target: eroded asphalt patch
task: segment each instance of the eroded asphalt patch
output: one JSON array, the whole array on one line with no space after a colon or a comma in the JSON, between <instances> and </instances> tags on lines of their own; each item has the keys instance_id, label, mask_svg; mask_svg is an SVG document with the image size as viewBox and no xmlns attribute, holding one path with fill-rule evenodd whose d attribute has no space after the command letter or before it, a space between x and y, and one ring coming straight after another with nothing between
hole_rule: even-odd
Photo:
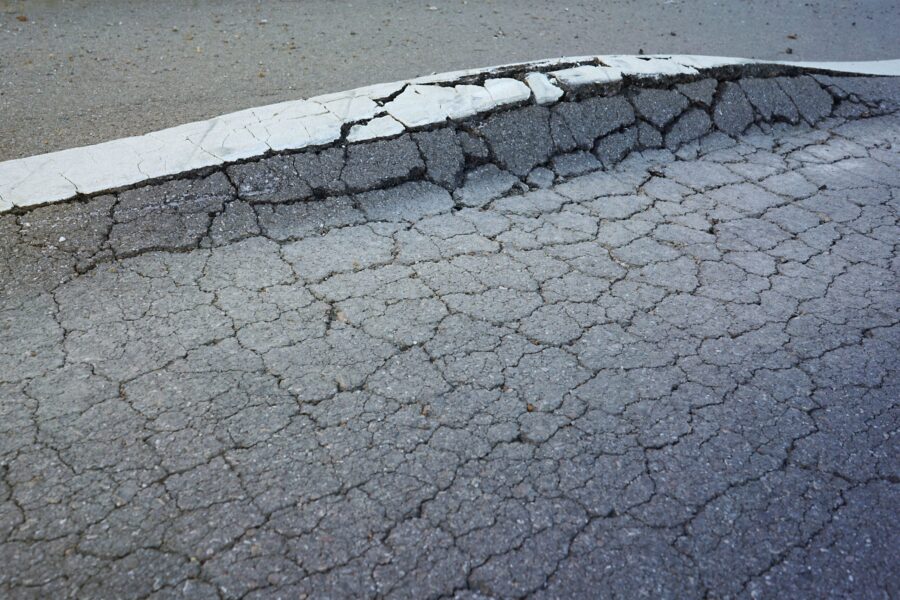
<instances>
[{"instance_id":1,"label":"eroded asphalt patch","mask_svg":"<svg viewBox=\"0 0 900 600\"><path fill-rule=\"evenodd\" d=\"M239 598L354 597L800 597L897 596L900 351L899 227L900 117L890 115L816 128L780 128L735 139L714 133L678 152L636 153L618 166L527 193L508 191L481 207L463 206L435 184L408 183L388 191L274 207L239 204L208 231L207 210L187 211L171 224L173 235L195 225L210 247L160 253L135 230L135 257L98 259L76 272L79 256L53 228L60 211L75 211L80 249L108 236L89 216L109 214L104 199L0 217L5 288L0 311L0 592L3 597ZM229 186L220 175L194 185Z\"/></svg>"}]
</instances>

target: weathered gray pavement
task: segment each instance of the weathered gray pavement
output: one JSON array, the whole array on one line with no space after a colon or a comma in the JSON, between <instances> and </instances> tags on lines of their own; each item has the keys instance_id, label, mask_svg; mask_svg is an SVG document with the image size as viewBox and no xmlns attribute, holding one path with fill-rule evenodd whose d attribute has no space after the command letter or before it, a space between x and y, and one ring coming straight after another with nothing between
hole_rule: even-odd
<instances>
[{"instance_id":1,"label":"weathered gray pavement","mask_svg":"<svg viewBox=\"0 0 900 600\"><path fill-rule=\"evenodd\" d=\"M126 227L144 217L138 192L0 217L0 274L7 283L0 304L0 596L5 598L592 597L896 597L900 592L900 443L900 282L900 117L894 116L752 132L736 141L717 132L681 149L678 161L665 150L633 155L618 166L524 193L516 186L480 207L466 207L434 183L407 183L391 190L321 201L255 206L237 200L222 173L194 182L204 206L184 211L161 231L199 231L199 247L155 252L169 242ZM99 250L115 211L119 259ZM224 195L228 208L209 230L207 214Z\"/></svg>"},{"instance_id":2,"label":"weathered gray pavement","mask_svg":"<svg viewBox=\"0 0 900 600\"><path fill-rule=\"evenodd\" d=\"M568 0L564 3L541 0L427 0L292 1L177 0L0 0L0 161L139 134L240 109L432 73L559 56L653 53L707 54L781 60L874 60L900 58L900 14L895 0L847 0L837 1L755 0L751 2L712 0Z\"/></svg>"}]
</instances>

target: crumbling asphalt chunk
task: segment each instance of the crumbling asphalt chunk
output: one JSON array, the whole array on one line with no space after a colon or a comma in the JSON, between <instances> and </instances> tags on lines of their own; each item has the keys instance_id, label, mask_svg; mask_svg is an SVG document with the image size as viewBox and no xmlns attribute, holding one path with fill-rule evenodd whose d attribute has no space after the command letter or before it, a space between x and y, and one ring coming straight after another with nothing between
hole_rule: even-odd
<instances>
[{"instance_id":1,"label":"crumbling asphalt chunk","mask_svg":"<svg viewBox=\"0 0 900 600\"><path fill-rule=\"evenodd\" d=\"M568 177L582 174L596 170L601 167L601 163L590 153L580 151L561 155L554 157L552 162L554 171L561 177Z\"/></svg>"},{"instance_id":2,"label":"crumbling asphalt chunk","mask_svg":"<svg viewBox=\"0 0 900 600\"><path fill-rule=\"evenodd\" d=\"M693 102L699 104L704 107L711 107L713 103L714 98L718 84L717 80L712 78L707 78L696 81L677 85L676 89Z\"/></svg>"},{"instance_id":3,"label":"crumbling asphalt chunk","mask_svg":"<svg viewBox=\"0 0 900 600\"><path fill-rule=\"evenodd\" d=\"M598 138L633 122L635 118L632 106L622 96L592 98L579 102L563 102L553 106L553 112L560 116L571 134L577 147L586 150L591 150Z\"/></svg>"},{"instance_id":4,"label":"crumbling asphalt chunk","mask_svg":"<svg viewBox=\"0 0 900 600\"><path fill-rule=\"evenodd\" d=\"M395 139L351 145L347 150L346 162L340 176L350 191L360 191L380 187L386 184L407 178L416 171L424 169L424 164L415 142L407 134Z\"/></svg>"},{"instance_id":5,"label":"crumbling asphalt chunk","mask_svg":"<svg viewBox=\"0 0 900 600\"><path fill-rule=\"evenodd\" d=\"M777 119L786 120L795 124L800 117L796 106L790 98L779 85L777 80L773 78L764 79L758 78L745 78L740 80L740 84L748 99L765 120L770 121Z\"/></svg>"},{"instance_id":6,"label":"crumbling asphalt chunk","mask_svg":"<svg viewBox=\"0 0 900 600\"><path fill-rule=\"evenodd\" d=\"M729 82L721 84L713 112L713 120L719 129L730 135L737 135L743 132L754 120L754 112L752 107L737 82Z\"/></svg>"},{"instance_id":7,"label":"crumbling asphalt chunk","mask_svg":"<svg viewBox=\"0 0 900 600\"><path fill-rule=\"evenodd\" d=\"M645 121L640 121L638 124L638 141L641 147L653 149L661 147L663 144L663 137L660 131Z\"/></svg>"},{"instance_id":8,"label":"crumbling asphalt chunk","mask_svg":"<svg viewBox=\"0 0 900 600\"><path fill-rule=\"evenodd\" d=\"M252 202L281 202L302 200L308 198L312 195L312 188L300 177L295 168L293 158L289 156L275 156L255 162L235 165L227 167L226 171L229 177L236 187L238 197L244 200Z\"/></svg>"},{"instance_id":9,"label":"crumbling asphalt chunk","mask_svg":"<svg viewBox=\"0 0 900 600\"><path fill-rule=\"evenodd\" d=\"M552 171L543 167L537 167L530 172L526 180L529 185L539 188L547 188L551 186L555 178Z\"/></svg>"},{"instance_id":10,"label":"crumbling asphalt chunk","mask_svg":"<svg viewBox=\"0 0 900 600\"><path fill-rule=\"evenodd\" d=\"M578 146L574 136L567 124L565 119L558 110L552 110L550 117L550 123L551 135L554 147L557 152L569 152L575 150Z\"/></svg>"},{"instance_id":11,"label":"crumbling asphalt chunk","mask_svg":"<svg viewBox=\"0 0 900 600\"><path fill-rule=\"evenodd\" d=\"M897 77L841 77L817 74L813 76L817 81L838 97L842 99L850 97L866 105L870 108L875 108L886 111L895 110L900 106L900 100L897 95L900 91L900 82Z\"/></svg>"},{"instance_id":12,"label":"crumbling asphalt chunk","mask_svg":"<svg viewBox=\"0 0 900 600\"><path fill-rule=\"evenodd\" d=\"M547 161L553 153L549 124L549 110L540 106L530 106L497 114L487 118L479 127L498 165L521 177L526 176L531 169Z\"/></svg>"},{"instance_id":13,"label":"crumbling asphalt chunk","mask_svg":"<svg viewBox=\"0 0 900 600\"><path fill-rule=\"evenodd\" d=\"M479 137L468 131L457 131L457 138L459 145L466 159L471 162L482 162L487 161L490 157L490 152L486 143Z\"/></svg>"},{"instance_id":14,"label":"crumbling asphalt chunk","mask_svg":"<svg viewBox=\"0 0 900 600\"><path fill-rule=\"evenodd\" d=\"M58 248L64 252L71 253L80 259L88 259L96 253L106 238L112 223L111 212L116 200L114 196L109 195L93 198L82 204L58 204L37 208L19 219L22 241L33 246Z\"/></svg>"},{"instance_id":15,"label":"crumbling asphalt chunk","mask_svg":"<svg viewBox=\"0 0 900 600\"><path fill-rule=\"evenodd\" d=\"M644 88L637 90L631 98L631 102L639 115L660 129L665 127L675 119L680 113L686 109L689 103L688 99L678 91L652 88Z\"/></svg>"},{"instance_id":16,"label":"crumbling asphalt chunk","mask_svg":"<svg viewBox=\"0 0 900 600\"><path fill-rule=\"evenodd\" d=\"M413 136L424 158L428 178L439 184L454 188L458 185L459 179L465 165L465 157L457 139L456 133L450 127L437 130L417 133Z\"/></svg>"},{"instance_id":17,"label":"crumbling asphalt chunk","mask_svg":"<svg viewBox=\"0 0 900 600\"><path fill-rule=\"evenodd\" d=\"M470 207L481 207L510 191L520 180L509 172L500 170L496 165L488 164L476 168L467 174L463 185L454 192L454 197L460 204Z\"/></svg>"},{"instance_id":18,"label":"crumbling asphalt chunk","mask_svg":"<svg viewBox=\"0 0 900 600\"><path fill-rule=\"evenodd\" d=\"M796 77L782 77L776 78L778 85L784 90L798 110L801 117L811 125L816 123L830 114L833 106L833 99L831 95L819 86L813 78L808 76L800 76Z\"/></svg>"},{"instance_id":19,"label":"crumbling asphalt chunk","mask_svg":"<svg viewBox=\"0 0 900 600\"><path fill-rule=\"evenodd\" d=\"M635 126L631 126L620 132L613 133L602 138L597 142L594 149L594 153L604 166L608 168L622 160L636 145L638 138L638 128Z\"/></svg>"},{"instance_id":20,"label":"crumbling asphalt chunk","mask_svg":"<svg viewBox=\"0 0 900 600\"><path fill-rule=\"evenodd\" d=\"M226 204L223 211L214 217L209 231L210 243L214 245L222 245L230 242L234 242L260 233L256 215L251 205L241 200L235 200Z\"/></svg>"},{"instance_id":21,"label":"crumbling asphalt chunk","mask_svg":"<svg viewBox=\"0 0 900 600\"><path fill-rule=\"evenodd\" d=\"M670 149L677 149L683 144L698 139L708 131L711 127L712 123L709 117L704 111L697 109L690 109L678 118L665 136L665 145Z\"/></svg>"},{"instance_id":22,"label":"crumbling asphalt chunk","mask_svg":"<svg viewBox=\"0 0 900 600\"><path fill-rule=\"evenodd\" d=\"M304 202L285 205L261 205L255 208L262 233L268 237L280 241L300 238L324 233L331 229L361 223L364 215L357 209L354 200L347 196L327 198L316 202Z\"/></svg>"},{"instance_id":23,"label":"crumbling asphalt chunk","mask_svg":"<svg viewBox=\"0 0 900 600\"><path fill-rule=\"evenodd\" d=\"M339 195L345 193L346 185L341 179L341 174L344 168L345 160L345 148L331 148L316 152L303 152L294 156L294 166L299 176L317 195Z\"/></svg>"},{"instance_id":24,"label":"crumbling asphalt chunk","mask_svg":"<svg viewBox=\"0 0 900 600\"><path fill-rule=\"evenodd\" d=\"M230 183L222 172L198 179L184 179L138 188L121 193L112 213L113 223L109 236L109 246L117 256L130 256L150 249L171 250L194 248L207 231L211 219L209 215L222 210L226 201L233 199L234 193Z\"/></svg>"}]
</instances>

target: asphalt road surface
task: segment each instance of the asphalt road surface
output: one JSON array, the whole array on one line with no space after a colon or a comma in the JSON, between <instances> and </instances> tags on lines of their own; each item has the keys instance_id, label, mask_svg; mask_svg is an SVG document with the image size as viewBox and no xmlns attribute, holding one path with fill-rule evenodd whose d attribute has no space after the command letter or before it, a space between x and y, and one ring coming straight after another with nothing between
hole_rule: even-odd
<instances>
[{"instance_id":1,"label":"asphalt road surface","mask_svg":"<svg viewBox=\"0 0 900 600\"><path fill-rule=\"evenodd\" d=\"M361 0L350 2L311 0L302 2L102 1L0 0L0 161L142 133L243 108L436 72L557 56L608 53L681 53L730 55L756 58L819 60L900 58L900 11L895 0L831 1L758 0L753 2L721 0L600 1L596 0L421 1Z\"/></svg>"},{"instance_id":2,"label":"asphalt road surface","mask_svg":"<svg viewBox=\"0 0 900 600\"><path fill-rule=\"evenodd\" d=\"M900 118L894 115L752 132L738 141L717 132L678 150L634 154L616 167L523 193L512 176L512 194L455 194L426 181L319 201L239 200L223 172L0 218L0 423L0 596L7 598L597 598L882 598L898 596L898 422L900 327L898 228Z\"/></svg>"}]
</instances>

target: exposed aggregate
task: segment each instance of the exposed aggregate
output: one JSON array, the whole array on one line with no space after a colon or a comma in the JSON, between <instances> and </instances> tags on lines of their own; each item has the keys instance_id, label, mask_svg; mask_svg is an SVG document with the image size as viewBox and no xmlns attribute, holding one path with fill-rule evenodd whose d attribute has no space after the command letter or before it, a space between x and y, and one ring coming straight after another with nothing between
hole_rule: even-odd
<instances>
[{"instance_id":1,"label":"exposed aggregate","mask_svg":"<svg viewBox=\"0 0 900 600\"><path fill-rule=\"evenodd\" d=\"M392 140L267 159L205 175L0 218L0 598L259 598L892 597L900 595L900 401L900 115L887 80L800 77L682 84L547 108L534 106L501 113L476 123L416 133Z\"/></svg>"}]
</instances>

